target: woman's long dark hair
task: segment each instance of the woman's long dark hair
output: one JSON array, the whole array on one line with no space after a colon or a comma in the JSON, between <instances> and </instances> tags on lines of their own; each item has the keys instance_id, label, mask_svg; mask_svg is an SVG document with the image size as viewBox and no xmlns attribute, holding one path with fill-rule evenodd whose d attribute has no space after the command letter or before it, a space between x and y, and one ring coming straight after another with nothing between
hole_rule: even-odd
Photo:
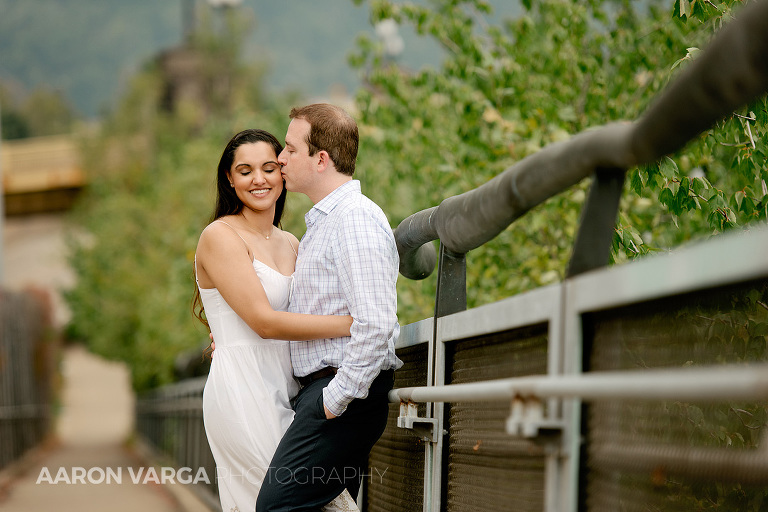
<instances>
[{"instance_id":1,"label":"woman's long dark hair","mask_svg":"<svg viewBox=\"0 0 768 512\"><path fill-rule=\"evenodd\" d=\"M276 156L282 152L283 148L279 141L271 133L258 129L246 129L233 136L226 146L219 161L216 182L217 196L213 214L209 222L213 221L227 215L235 215L240 213L244 206L231 185L228 176L232 166L237 148L244 144L264 142L272 146ZM192 314L208 328L209 324L205 318L199 290L196 284L192 304ZM287 192L284 185L283 190L276 202L273 226L279 226L283 214Z\"/></svg>"}]
</instances>

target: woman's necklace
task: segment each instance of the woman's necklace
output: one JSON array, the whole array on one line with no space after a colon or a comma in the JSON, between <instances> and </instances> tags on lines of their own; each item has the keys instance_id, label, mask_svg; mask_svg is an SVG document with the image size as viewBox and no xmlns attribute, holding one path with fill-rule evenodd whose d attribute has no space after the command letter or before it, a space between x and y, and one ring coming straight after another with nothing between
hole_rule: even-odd
<instances>
[{"instance_id":1,"label":"woman's necklace","mask_svg":"<svg viewBox=\"0 0 768 512\"><path fill-rule=\"evenodd\" d=\"M243 217L246 221L245 225L248 229L257 233L264 237L268 241L272 235L274 231L274 225L271 225L270 233L266 235L259 230L249 225L247 219L246 220L244 215Z\"/></svg>"},{"instance_id":2,"label":"woman's necklace","mask_svg":"<svg viewBox=\"0 0 768 512\"><path fill-rule=\"evenodd\" d=\"M257 229L249 227L249 229L258 233L263 236L266 240L269 240L272 235L274 230L274 226L272 226L269 234L266 234L266 235Z\"/></svg>"}]
</instances>

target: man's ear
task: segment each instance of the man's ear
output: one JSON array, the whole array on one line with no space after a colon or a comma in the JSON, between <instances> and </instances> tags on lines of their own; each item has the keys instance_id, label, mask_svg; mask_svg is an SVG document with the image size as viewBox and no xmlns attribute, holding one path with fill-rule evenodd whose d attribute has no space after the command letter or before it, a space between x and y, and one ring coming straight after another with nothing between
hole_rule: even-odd
<instances>
[{"instance_id":1,"label":"man's ear","mask_svg":"<svg viewBox=\"0 0 768 512\"><path fill-rule=\"evenodd\" d=\"M325 150L321 150L315 155L319 158L318 165L318 172L323 172L333 165L333 163L330 158L329 154Z\"/></svg>"}]
</instances>

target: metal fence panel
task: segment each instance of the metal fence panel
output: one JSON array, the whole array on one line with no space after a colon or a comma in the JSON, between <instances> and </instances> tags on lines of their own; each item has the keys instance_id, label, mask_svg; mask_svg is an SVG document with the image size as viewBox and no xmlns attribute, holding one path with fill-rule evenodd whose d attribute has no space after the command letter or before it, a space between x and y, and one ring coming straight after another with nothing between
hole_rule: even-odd
<instances>
[{"instance_id":1,"label":"metal fence panel","mask_svg":"<svg viewBox=\"0 0 768 512\"><path fill-rule=\"evenodd\" d=\"M136 431L140 436L160 457L169 459L176 468L191 468L194 475L200 469L204 469L210 483L189 484L189 488L212 510L220 510L218 495L216 465L212 455L203 424L202 407L202 395L205 384L206 377L190 379L171 385L160 388L139 398L136 402Z\"/></svg>"},{"instance_id":2,"label":"metal fence panel","mask_svg":"<svg viewBox=\"0 0 768 512\"><path fill-rule=\"evenodd\" d=\"M447 485L445 491L446 510L468 512L502 510L531 511L543 511L544 496L545 456L543 448L527 440L516 439L506 434L505 422L510 411L510 402L467 402L451 403L448 409L448 452L445 479ZM548 347L547 325L540 325L535 327L503 332L481 337L463 340L450 344L446 358L449 362L449 379L452 384L547 373Z\"/></svg>"},{"instance_id":3,"label":"metal fence panel","mask_svg":"<svg viewBox=\"0 0 768 512\"><path fill-rule=\"evenodd\" d=\"M26 451L40 443L51 429L52 378L56 345L51 333L50 317L43 297L30 293L0 291L0 468L21 457Z\"/></svg>"},{"instance_id":4,"label":"metal fence panel","mask_svg":"<svg viewBox=\"0 0 768 512\"><path fill-rule=\"evenodd\" d=\"M683 511L713 509L728 511L757 511L768 496L765 477L768 466L768 452L756 453L768 418L766 403L704 403L669 401L609 401L590 404L587 409L587 450L583 465L585 506L588 511L643 510ZM768 282L759 280L743 285L708 290L585 315L585 363L590 371L733 364L767 361Z\"/></svg>"}]
</instances>

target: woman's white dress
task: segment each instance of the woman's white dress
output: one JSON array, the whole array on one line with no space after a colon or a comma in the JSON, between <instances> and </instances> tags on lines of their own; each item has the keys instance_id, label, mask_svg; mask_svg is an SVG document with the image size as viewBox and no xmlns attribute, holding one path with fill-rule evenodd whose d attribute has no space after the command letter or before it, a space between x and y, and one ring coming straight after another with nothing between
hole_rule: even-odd
<instances>
[{"instance_id":1,"label":"woman's white dress","mask_svg":"<svg viewBox=\"0 0 768 512\"><path fill-rule=\"evenodd\" d=\"M270 462L279 443L294 416L289 400L298 393L299 387L293 376L289 342L261 338L230 308L217 289L199 289L204 309L216 346L203 395L203 417L207 438L217 466L216 478L223 512L252 512L255 508L256 500ZM254 258L253 266L262 284L272 308L277 311L287 311L293 276L287 276ZM344 511L360 511L346 490L322 509L327 512Z\"/></svg>"},{"instance_id":2,"label":"woman's white dress","mask_svg":"<svg viewBox=\"0 0 768 512\"><path fill-rule=\"evenodd\" d=\"M288 341L264 339L254 332L227 304L217 289L200 289L200 293L205 312L216 346L210 370L203 394L203 414L206 433L217 467L216 475L223 512L252 512L255 508L256 500L268 466L283 434L293 419L294 414L289 401L299 390L293 375ZM288 307L292 276L287 276L255 259L253 265L273 309L283 311Z\"/></svg>"}]
</instances>

